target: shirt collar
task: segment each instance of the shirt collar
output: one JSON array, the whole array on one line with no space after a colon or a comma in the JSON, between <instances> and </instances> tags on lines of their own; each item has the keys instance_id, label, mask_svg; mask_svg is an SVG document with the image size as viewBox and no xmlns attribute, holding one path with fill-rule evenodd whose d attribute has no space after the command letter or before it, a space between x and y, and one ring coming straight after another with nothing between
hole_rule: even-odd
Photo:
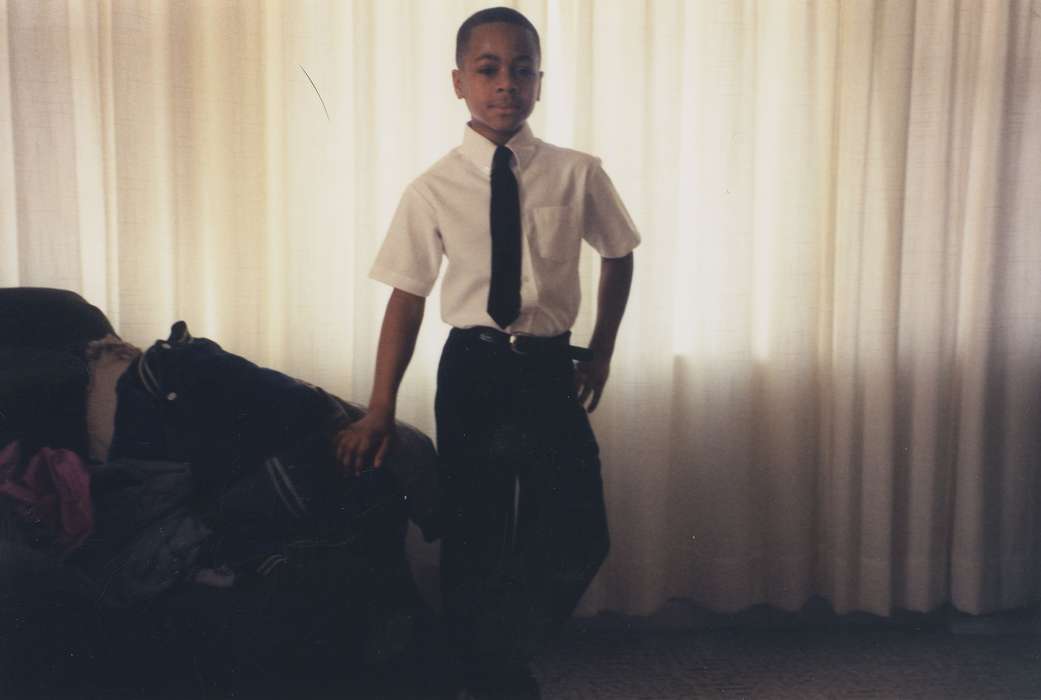
<instances>
[{"instance_id":1,"label":"shirt collar","mask_svg":"<svg viewBox=\"0 0 1041 700\"><path fill-rule=\"evenodd\" d=\"M490 173L493 158L497 145L467 125L464 129L463 141L460 150L463 155L485 173ZM537 141L533 134L529 125L526 121L519 131L513 135L506 145L513 153L517 161L517 170L523 169L533 156Z\"/></svg>"}]
</instances>

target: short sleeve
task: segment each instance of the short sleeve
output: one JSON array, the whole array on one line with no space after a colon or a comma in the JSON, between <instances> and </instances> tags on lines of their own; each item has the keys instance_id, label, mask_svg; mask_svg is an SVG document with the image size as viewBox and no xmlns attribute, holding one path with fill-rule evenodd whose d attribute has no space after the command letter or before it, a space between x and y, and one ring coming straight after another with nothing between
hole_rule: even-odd
<instances>
[{"instance_id":1,"label":"short sleeve","mask_svg":"<svg viewBox=\"0 0 1041 700\"><path fill-rule=\"evenodd\" d=\"M636 248L641 239L639 234L621 199L608 176L602 167L600 160L596 158L587 177L583 211L583 222L584 238L603 258L618 258L626 256Z\"/></svg>"},{"instance_id":2,"label":"short sleeve","mask_svg":"<svg viewBox=\"0 0 1041 700\"><path fill-rule=\"evenodd\" d=\"M434 209L412 183L404 192L369 275L373 279L418 296L427 297L431 291L438 277L443 253L443 244L438 228Z\"/></svg>"}]
</instances>

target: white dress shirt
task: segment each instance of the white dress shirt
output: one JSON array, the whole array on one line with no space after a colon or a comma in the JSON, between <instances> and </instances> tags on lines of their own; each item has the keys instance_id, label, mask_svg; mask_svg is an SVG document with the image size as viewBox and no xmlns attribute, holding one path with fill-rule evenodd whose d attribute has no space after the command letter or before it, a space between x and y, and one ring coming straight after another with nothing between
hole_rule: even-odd
<instances>
[{"instance_id":1,"label":"white dress shirt","mask_svg":"<svg viewBox=\"0 0 1041 700\"><path fill-rule=\"evenodd\" d=\"M552 337L571 329L580 305L579 258L583 238L604 258L624 257L636 247L641 239L617 192L596 157L548 144L534 137L527 124L505 144L513 153L512 167L518 183L522 229L521 310L506 332ZM407 186L370 274L372 278L415 295L427 297L436 282L443 257L449 260L442 285L442 319L453 327L498 326L486 311L491 267L490 202L491 163L497 145L467 126L462 143Z\"/></svg>"}]
</instances>

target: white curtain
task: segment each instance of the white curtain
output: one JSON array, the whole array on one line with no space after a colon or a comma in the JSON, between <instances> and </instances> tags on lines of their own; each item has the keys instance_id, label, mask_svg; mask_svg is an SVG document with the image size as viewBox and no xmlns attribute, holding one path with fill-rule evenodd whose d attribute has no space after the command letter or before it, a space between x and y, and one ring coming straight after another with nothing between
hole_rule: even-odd
<instances>
[{"instance_id":1,"label":"white curtain","mask_svg":"<svg viewBox=\"0 0 1041 700\"><path fill-rule=\"evenodd\" d=\"M841 610L927 610L949 600L966 612L985 612L1035 602L1041 592L1041 0L533 0L514 3L542 30L545 87L531 125L547 141L600 154L645 238L607 394L593 420L601 445L614 549L581 608L646 614L679 597L726 612L764 601L790 610L821 594ZM105 311L125 339L148 345L178 319L231 350L359 401L367 397L386 290L365 277L401 191L408 181L460 141L467 113L450 89L455 30L465 16L489 3L455 0L115 0L0 0L0 284L73 288ZM399 416L432 433L436 360L444 334L435 293L402 394ZM591 331L597 262L587 250L578 339ZM415 545L416 570L431 580L437 551Z\"/></svg>"}]
</instances>

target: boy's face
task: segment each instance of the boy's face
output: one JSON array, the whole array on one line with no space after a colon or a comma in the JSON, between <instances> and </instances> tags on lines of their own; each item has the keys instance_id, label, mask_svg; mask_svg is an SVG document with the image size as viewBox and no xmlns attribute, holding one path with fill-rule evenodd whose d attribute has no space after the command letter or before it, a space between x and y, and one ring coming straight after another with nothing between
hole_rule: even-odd
<instances>
[{"instance_id":1,"label":"boy's face","mask_svg":"<svg viewBox=\"0 0 1041 700\"><path fill-rule=\"evenodd\" d=\"M501 145L520 129L533 110L535 103L539 99L542 73L539 69L539 53L531 34L523 27L501 22L478 25L472 30L461 68L452 71L453 84L457 97L465 100L471 115L470 126L490 140Z\"/></svg>"}]
</instances>

